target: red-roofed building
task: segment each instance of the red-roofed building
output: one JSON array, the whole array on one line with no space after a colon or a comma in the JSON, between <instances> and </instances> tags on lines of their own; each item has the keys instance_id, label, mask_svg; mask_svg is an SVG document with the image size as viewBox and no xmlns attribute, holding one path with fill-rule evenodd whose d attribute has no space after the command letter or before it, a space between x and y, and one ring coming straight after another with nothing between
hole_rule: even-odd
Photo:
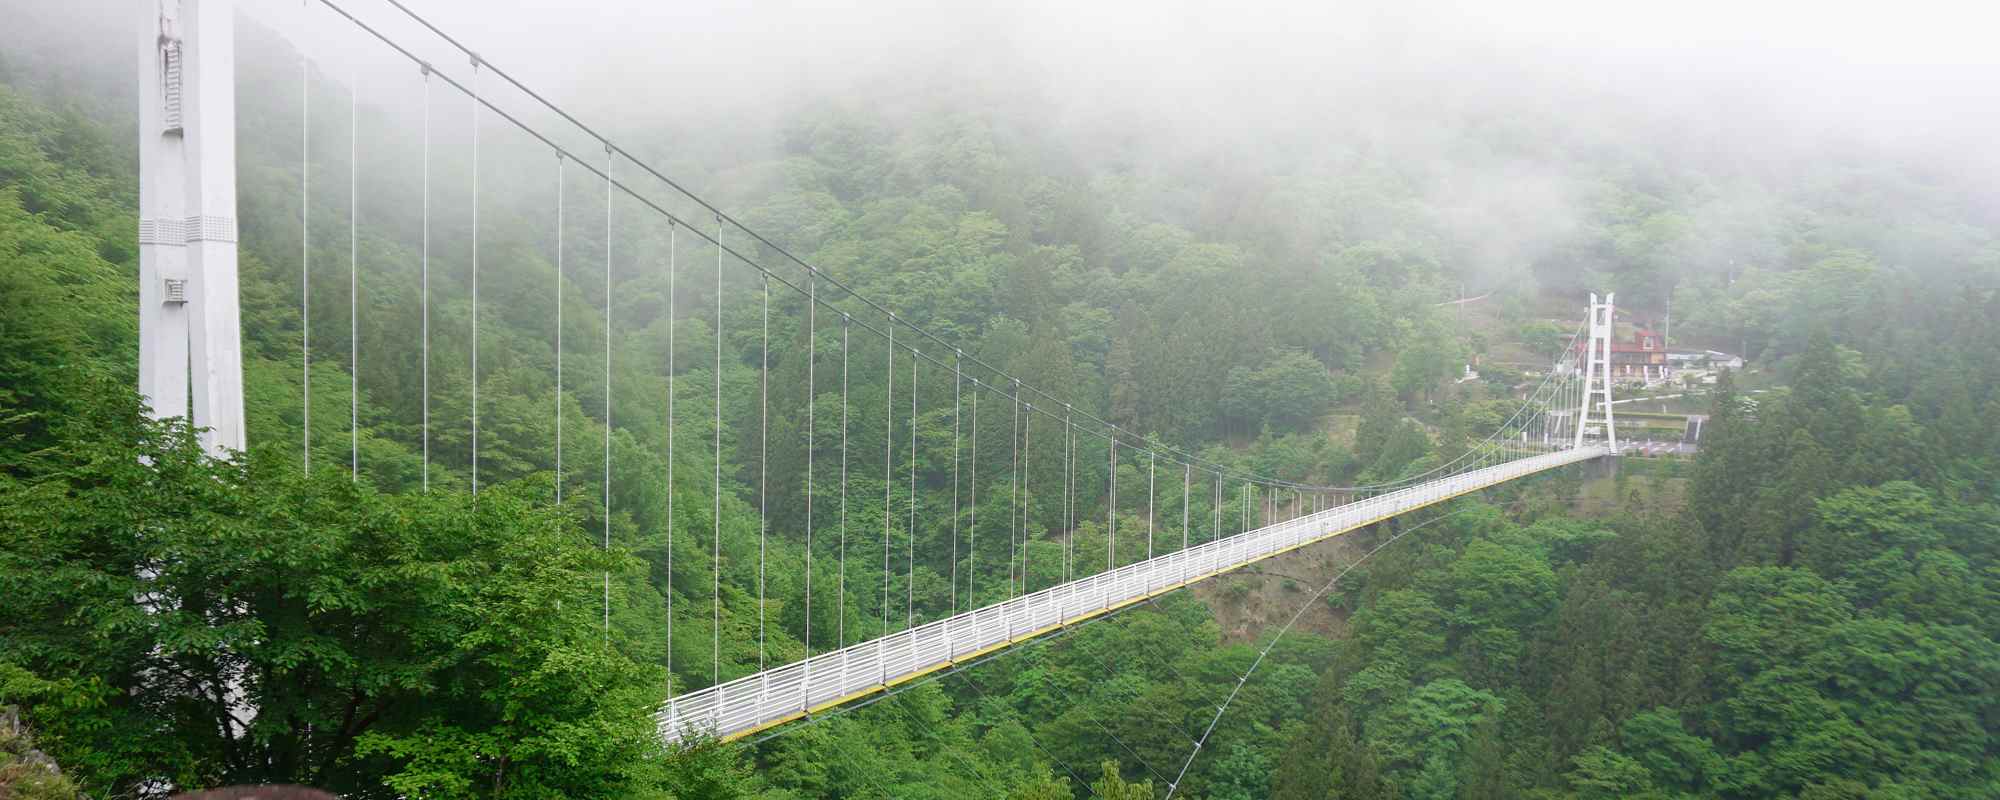
<instances>
[{"instance_id":1,"label":"red-roofed building","mask_svg":"<svg viewBox=\"0 0 2000 800\"><path fill-rule=\"evenodd\" d=\"M1622 340L1614 337L1611 343L1610 375L1614 380L1640 382L1650 385L1669 381L1672 376L1672 367L1668 360L1664 337L1660 333L1645 327L1635 327L1630 338ZM1580 341L1576 349L1581 354L1583 347Z\"/></svg>"}]
</instances>

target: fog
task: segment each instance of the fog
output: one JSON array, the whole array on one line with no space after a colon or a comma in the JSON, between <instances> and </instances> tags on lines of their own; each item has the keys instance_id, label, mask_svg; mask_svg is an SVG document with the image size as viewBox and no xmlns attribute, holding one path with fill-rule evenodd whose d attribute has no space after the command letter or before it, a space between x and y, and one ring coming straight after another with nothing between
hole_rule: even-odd
<instances>
[{"instance_id":1,"label":"fog","mask_svg":"<svg viewBox=\"0 0 2000 800\"><path fill-rule=\"evenodd\" d=\"M1669 5L1556 0L1504 3L1459 3L1442 1L1235 4L1164 0L1075 3L1045 0L990 4L881 0L841 2L660 3L647 0L530 0L501 4L464 0L409 0L405 3L530 84L605 113L696 101L751 107L853 90L863 84L963 81L1044 91L1066 108L1236 129L1407 108L1500 108L1581 101L1632 102L1653 113L1752 118L1744 122L1930 143L1961 143L1994 130L2000 107L2000 51L1992 46L2000 9L1988 4L1930 0L1901 3L1697 0ZM123 51L136 25L133 0L5 0L14 39L114 37ZM243 15L307 46L317 59L342 64L359 38L318 0L239 0ZM340 0L339 5L405 42L415 42L412 27L383 0ZM379 65L403 66L372 43L361 55ZM437 48L419 47L441 65L463 65Z\"/></svg>"},{"instance_id":2,"label":"fog","mask_svg":"<svg viewBox=\"0 0 2000 800\"><path fill-rule=\"evenodd\" d=\"M1213 165L1258 179L1321 175L1362 150L1398 165L1468 248L1470 267L1504 269L1543 254L1573 228L1589 183L1570 161L1601 146L1652 152L1664 170L1689 165L1784 181L1799 162L1884 159L1960 178L1988 221L2000 216L2000 154L2000 50L1991 44L2000 8L1968 2L1697 2L1643 5L1564 0L1511 3L1403 2L1239 4L1162 0L1079 3L1044 0L991 4L879 0L864 2L661 3L650 0L531 0L501 4L463 0L405 1L500 67L642 153L671 151L670 131L709 131L698 159L708 171L755 160L776 147L773 131L788 109L819 104L869 110L893 127L902 104L955 103L1055 138L1077 159L1143 175ZM328 76L358 81L370 103L405 105L416 85L412 67L316 1L244 0L246 30L268 31L303 48ZM14 26L0 45L104 53L113 75L130 69L134 0L3 0ZM464 81L467 63L381 0L337 0L340 5ZM1767 201L1754 186L1719 186L1697 222L1765 236L1753 220ZM540 125L560 126L521 97L495 91L495 101ZM592 153L589 139L571 134L563 142ZM1504 132L1467 144L1465 131Z\"/></svg>"},{"instance_id":3,"label":"fog","mask_svg":"<svg viewBox=\"0 0 2000 800\"><path fill-rule=\"evenodd\" d=\"M1855 2L1698 2L1638 5L1567 0L1508 3L1395 2L1250 4L1165 2L941 4L908 0L723 4L540 0L503 4L450 0L414 0L411 6L525 81L604 112L699 102L748 108L857 90L868 85L954 82L1047 93L1068 114L1106 114L1237 133L1415 109L1500 110L1631 103L1639 114L1705 117L1708 124L1858 135L1889 143L1958 145L1995 130L2000 103L2000 53L1991 44L2000 8L1964 2L1912 2L1893 7ZM319 3L242 2L245 13L288 35L319 36L316 47L342 46L341 27ZM409 29L382 0L348 0L342 5L398 34Z\"/></svg>"}]
</instances>

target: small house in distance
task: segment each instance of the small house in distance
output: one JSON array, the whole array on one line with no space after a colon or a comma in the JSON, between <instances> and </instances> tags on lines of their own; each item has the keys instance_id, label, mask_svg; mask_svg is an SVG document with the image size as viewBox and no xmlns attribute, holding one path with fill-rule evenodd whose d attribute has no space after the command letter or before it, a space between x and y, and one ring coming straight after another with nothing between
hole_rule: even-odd
<instances>
[{"instance_id":1,"label":"small house in distance","mask_svg":"<svg viewBox=\"0 0 2000 800\"><path fill-rule=\"evenodd\" d=\"M1674 363L1669 359L1663 335L1646 326L1633 326L1629 338L1621 338L1614 333L1610 353L1610 374L1614 381L1655 385L1671 381L1674 371ZM1577 346L1579 353L1585 344L1580 341Z\"/></svg>"},{"instance_id":2,"label":"small house in distance","mask_svg":"<svg viewBox=\"0 0 2000 800\"><path fill-rule=\"evenodd\" d=\"M1670 365L1682 384L1693 385L1711 385L1717 382L1717 371L1725 369L1738 372L1744 368L1745 362L1741 356L1714 350L1698 349L1684 349L1669 352L1667 358Z\"/></svg>"}]
</instances>

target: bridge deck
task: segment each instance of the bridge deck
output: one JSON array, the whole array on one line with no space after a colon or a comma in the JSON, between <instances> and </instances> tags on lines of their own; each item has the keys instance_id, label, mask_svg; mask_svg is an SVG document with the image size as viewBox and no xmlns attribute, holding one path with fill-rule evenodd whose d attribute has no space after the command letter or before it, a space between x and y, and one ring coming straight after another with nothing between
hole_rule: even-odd
<instances>
[{"instance_id":1,"label":"bridge deck","mask_svg":"<svg viewBox=\"0 0 2000 800\"><path fill-rule=\"evenodd\" d=\"M697 732L734 739L845 703L952 665L1228 571L1404 513L1511 480L1605 455L1604 447L1590 447L1528 457L1432 481L1182 550L1046 589L672 698L656 717L662 736L670 743Z\"/></svg>"}]
</instances>

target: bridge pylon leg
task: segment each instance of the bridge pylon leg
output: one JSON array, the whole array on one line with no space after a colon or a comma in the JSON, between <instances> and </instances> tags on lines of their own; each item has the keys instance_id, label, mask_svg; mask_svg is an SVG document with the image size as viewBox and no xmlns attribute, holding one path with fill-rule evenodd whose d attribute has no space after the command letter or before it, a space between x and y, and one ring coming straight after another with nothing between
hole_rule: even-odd
<instances>
[{"instance_id":1,"label":"bridge pylon leg","mask_svg":"<svg viewBox=\"0 0 2000 800\"><path fill-rule=\"evenodd\" d=\"M140 186L139 253L140 390L154 418L187 417L199 428L204 449L217 456L246 448L242 388L235 179L234 3L230 0L156 0L137 4L142 16L138 45Z\"/></svg>"},{"instance_id":2,"label":"bridge pylon leg","mask_svg":"<svg viewBox=\"0 0 2000 800\"><path fill-rule=\"evenodd\" d=\"M1572 448L1581 448L1593 418L1601 418L1604 431L1605 442L1612 455L1618 454L1613 414L1611 380L1611 342L1615 325L1614 302L1615 294L1606 294L1601 303L1596 293L1591 293L1589 310L1589 337L1582 362L1584 366L1582 401L1579 407Z\"/></svg>"}]
</instances>

